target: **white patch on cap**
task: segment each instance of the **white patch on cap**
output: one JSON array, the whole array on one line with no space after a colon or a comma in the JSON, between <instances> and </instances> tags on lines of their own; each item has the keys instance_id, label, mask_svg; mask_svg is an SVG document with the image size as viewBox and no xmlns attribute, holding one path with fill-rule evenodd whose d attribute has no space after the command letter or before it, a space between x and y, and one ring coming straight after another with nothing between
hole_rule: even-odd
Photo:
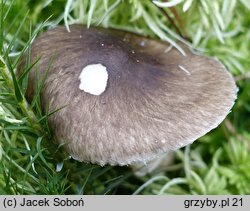
<instances>
[{"instance_id":1,"label":"white patch on cap","mask_svg":"<svg viewBox=\"0 0 250 211\"><path fill-rule=\"evenodd\" d=\"M83 69L81 72L79 77L80 81L79 89L83 90L83 91L94 95L98 95L102 94L105 90L107 85L108 77L108 75L107 68L101 64L90 64L83 68Z\"/></svg>"}]
</instances>

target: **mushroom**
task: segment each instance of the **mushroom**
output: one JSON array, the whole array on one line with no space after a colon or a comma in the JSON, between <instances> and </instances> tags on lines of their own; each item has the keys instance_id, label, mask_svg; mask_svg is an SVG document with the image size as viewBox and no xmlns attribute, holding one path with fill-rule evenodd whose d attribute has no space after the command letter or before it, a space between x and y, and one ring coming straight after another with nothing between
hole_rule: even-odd
<instances>
[{"instance_id":1,"label":"mushroom","mask_svg":"<svg viewBox=\"0 0 250 211\"><path fill-rule=\"evenodd\" d=\"M237 88L232 76L218 60L193 53L185 46L181 45L186 54L185 56L165 42L151 39L136 34L112 29L96 28L88 28L78 25L72 25L69 33L62 25L47 31L35 40L31 48L31 63L40 58L36 71L30 71L27 97L30 101L34 95L36 77L41 78L45 76L48 65L52 61L45 83L41 92L41 103L44 110L48 105L51 111L66 106L49 117L49 122L58 143L63 144L70 155L76 160L105 165L126 165L138 162L146 162L166 152L175 150L191 143L219 125L230 111L236 98ZM22 64L18 69L22 70Z\"/></svg>"}]
</instances>

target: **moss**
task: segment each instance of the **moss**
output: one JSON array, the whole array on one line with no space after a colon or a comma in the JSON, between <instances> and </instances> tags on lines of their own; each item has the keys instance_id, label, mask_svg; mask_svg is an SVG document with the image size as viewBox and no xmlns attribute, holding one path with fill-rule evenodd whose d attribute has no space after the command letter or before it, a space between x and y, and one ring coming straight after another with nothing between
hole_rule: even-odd
<instances>
[{"instance_id":1,"label":"moss","mask_svg":"<svg viewBox=\"0 0 250 211\"><path fill-rule=\"evenodd\" d=\"M162 8L177 24L180 34L166 17L165 12L155 6L151 1L133 0L124 1L120 0L98 0L80 1L66 0L42 1L2 0L0 8L0 47L1 51L0 76L0 194L129 194L133 193L146 194L250 194L250 176L249 172L250 154L249 114L250 110L249 86L250 57L249 4L245 1L228 0L212 1L198 1L184 0L173 8ZM60 146L54 144L47 120L50 114L42 114L38 97L30 106L24 97L27 84L27 77L32 65L27 60L26 74L18 78L15 73L20 57L23 53L29 54L29 46L34 37L43 31L58 24L64 24L68 27L73 23L117 28L134 32L170 42L178 48L176 40L184 42L208 55L215 57L221 61L235 77L239 88L238 99L231 113L221 126L209 133L190 146L175 153L175 162L158 175L150 175L140 178L136 178L128 167L102 167L77 162L71 159L62 151ZM181 35L186 37L188 41L184 40Z\"/></svg>"}]
</instances>

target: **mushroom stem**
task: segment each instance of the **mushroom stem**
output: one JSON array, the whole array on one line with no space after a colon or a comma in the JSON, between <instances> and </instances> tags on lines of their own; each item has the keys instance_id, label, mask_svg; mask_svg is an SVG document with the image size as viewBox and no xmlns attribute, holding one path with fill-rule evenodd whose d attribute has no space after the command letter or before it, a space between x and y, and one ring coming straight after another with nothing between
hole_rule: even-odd
<instances>
[{"instance_id":1,"label":"mushroom stem","mask_svg":"<svg viewBox=\"0 0 250 211\"><path fill-rule=\"evenodd\" d=\"M18 100L18 104L20 108L27 118L29 125L36 131L37 135L41 135L43 130L42 129L41 125L39 124L37 119L34 113L30 107L24 96L22 92L18 91L20 92L20 100ZM17 88L15 86L13 82L13 77L16 77L14 76L10 76L12 75L5 62L1 56L0 57L0 68L6 82L10 90L14 93L16 93L16 89L20 90L20 88L18 84L16 84Z\"/></svg>"}]
</instances>

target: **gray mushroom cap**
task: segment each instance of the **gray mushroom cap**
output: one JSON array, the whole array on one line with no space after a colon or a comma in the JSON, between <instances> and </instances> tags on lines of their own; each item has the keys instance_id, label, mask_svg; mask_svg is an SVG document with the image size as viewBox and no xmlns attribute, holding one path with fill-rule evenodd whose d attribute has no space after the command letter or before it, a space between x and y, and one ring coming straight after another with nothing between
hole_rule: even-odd
<instances>
[{"instance_id":1,"label":"gray mushroom cap","mask_svg":"<svg viewBox=\"0 0 250 211\"><path fill-rule=\"evenodd\" d=\"M34 95L36 74L39 74L39 79L43 77L52 57L52 64L45 83L41 93L41 102L44 110L48 104L51 111L66 106L52 115L49 119L50 126L58 143L63 143L70 155L76 160L100 164L125 165L140 161L145 162L154 158L165 152L175 150L193 142L220 124L230 111L236 98L237 88L232 76L217 60L194 54L184 46L183 47L187 55L183 56L179 51L173 48L167 52L164 51L169 48L169 44L164 42L150 39L131 33L111 29L95 28L88 29L79 25L72 25L68 33L64 27L58 27L46 32L34 41L31 48L31 63L40 58L37 71L30 71L27 96L30 100ZM92 95L79 89L79 76L83 68L90 64L101 64L106 67L109 75L106 89L101 95Z\"/></svg>"}]
</instances>

